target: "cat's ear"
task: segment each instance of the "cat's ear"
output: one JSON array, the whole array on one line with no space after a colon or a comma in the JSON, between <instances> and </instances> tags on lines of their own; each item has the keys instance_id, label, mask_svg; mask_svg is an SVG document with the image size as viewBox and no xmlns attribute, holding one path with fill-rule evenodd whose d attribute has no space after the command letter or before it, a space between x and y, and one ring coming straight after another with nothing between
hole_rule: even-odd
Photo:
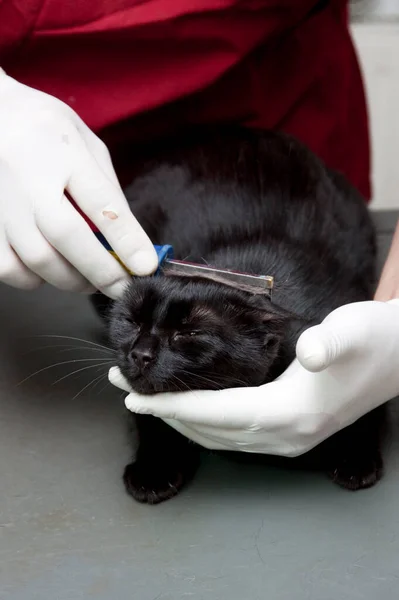
<instances>
[{"instance_id":1,"label":"cat's ear","mask_svg":"<svg viewBox=\"0 0 399 600\"><path fill-rule=\"evenodd\" d=\"M294 315L288 311L282 308L275 305L269 301L265 306L261 308L262 316L262 321L265 323L270 322L283 323L288 321L297 319L296 315Z\"/></svg>"},{"instance_id":2,"label":"cat's ear","mask_svg":"<svg viewBox=\"0 0 399 600\"><path fill-rule=\"evenodd\" d=\"M263 298L261 302L257 301L256 311L262 325L261 330L264 332L263 345L264 350L271 364L279 356L282 341L284 337L284 331L289 328L289 324L298 318L291 313L272 303L269 298Z\"/></svg>"},{"instance_id":3,"label":"cat's ear","mask_svg":"<svg viewBox=\"0 0 399 600\"><path fill-rule=\"evenodd\" d=\"M263 323L280 323L282 324L290 320L298 320L298 316L284 309L273 303L269 297L258 295L253 295L248 303L251 308L259 312L259 315Z\"/></svg>"},{"instance_id":4,"label":"cat's ear","mask_svg":"<svg viewBox=\"0 0 399 600\"><path fill-rule=\"evenodd\" d=\"M274 360L278 355L281 344L281 336L273 333L267 333L264 339L264 349L267 355L270 360Z\"/></svg>"}]
</instances>

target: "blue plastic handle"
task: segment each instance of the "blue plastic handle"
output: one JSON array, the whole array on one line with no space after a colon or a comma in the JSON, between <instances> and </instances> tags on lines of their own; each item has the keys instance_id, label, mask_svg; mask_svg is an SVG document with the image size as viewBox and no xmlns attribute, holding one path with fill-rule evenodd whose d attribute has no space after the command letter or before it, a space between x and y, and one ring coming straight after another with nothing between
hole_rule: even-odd
<instances>
[{"instance_id":1,"label":"blue plastic handle","mask_svg":"<svg viewBox=\"0 0 399 600\"><path fill-rule=\"evenodd\" d=\"M160 268L166 259L173 259L174 254L172 245L154 245L158 258L158 264Z\"/></svg>"},{"instance_id":2,"label":"blue plastic handle","mask_svg":"<svg viewBox=\"0 0 399 600\"><path fill-rule=\"evenodd\" d=\"M158 260L158 264L159 268L160 268L166 259L172 259L174 255L173 248L171 245L154 245L154 248L157 254ZM103 245L124 267L131 274L130 270L123 264L115 253L110 245L102 233L98 231L94 231L97 238ZM159 274L159 270L158 268L156 274Z\"/></svg>"}]
</instances>

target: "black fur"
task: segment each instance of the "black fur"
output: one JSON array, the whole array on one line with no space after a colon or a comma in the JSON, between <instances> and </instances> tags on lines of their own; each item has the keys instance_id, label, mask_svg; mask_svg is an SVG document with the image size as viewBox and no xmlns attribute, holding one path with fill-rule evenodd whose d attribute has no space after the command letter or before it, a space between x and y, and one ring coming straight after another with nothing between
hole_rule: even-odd
<instances>
[{"instance_id":1,"label":"black fur","mask_svg":"<svg viewBox=\"0 0 399 600\"><path fill-rule=\"evenodd\" d=\"M110 340L117 353L119 366L133 388L142 394L173 390L222 388L264 384L282 373L295 356L295 344L301 332L321 320L339 305L372 298L375 279L375 240L373 227L363 199L339 174L331 172L308 149L284 134L233 128L190 132L149 149L141 162L134 158L135 178L126 193L133 212L154 243L172 243L178 258L256 274L274 275L275 281L272 303L265 297L234 289L214 281L172 276L133 279L124 297L113 306L110 313L107 300L97 294L95 301L103 316L110 316ZM142 415L138 420L140 444L135 461L126 467L124 478L126 489L137 501L156 503L174 496L195 471L198 461L197 448L158 419ZM322 444L323 463L335 482L350 490L372 486L382 475L382 461L379 448L379 425L382 408L368 415Z\"/></svg>"}]
</instances>

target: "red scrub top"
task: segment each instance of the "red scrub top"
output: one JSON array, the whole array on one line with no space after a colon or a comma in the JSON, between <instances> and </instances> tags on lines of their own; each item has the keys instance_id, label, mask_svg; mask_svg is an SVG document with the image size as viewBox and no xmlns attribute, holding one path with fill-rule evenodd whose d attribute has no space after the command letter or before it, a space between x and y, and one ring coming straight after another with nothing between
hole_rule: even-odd
<instances>
[{"instance_id":1,"label":"red scrub top","mask_svg":"<svg viewBox=\"0 0 399 600\"><path fill-rule=\"evenodd\" d=\"M249 126L280 129L292 134L304 142L330 166L343 172L366 198L370 198L368 125L363 86L357 60L348 29L346 0L23 0L0 0L0 64L9 75L30 86L44 91L68 103L111 148L118 173L122 174L126 144L170 132L185 125L234 121Z\"/></svg>"}]
</instances>

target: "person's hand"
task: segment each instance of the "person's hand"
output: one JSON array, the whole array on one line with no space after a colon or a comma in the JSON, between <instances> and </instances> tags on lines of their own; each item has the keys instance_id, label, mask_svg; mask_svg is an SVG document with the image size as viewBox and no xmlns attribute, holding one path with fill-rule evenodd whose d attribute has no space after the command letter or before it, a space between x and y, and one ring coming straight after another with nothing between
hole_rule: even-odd
<instances>
[{"instance_id":1,"label":"person's hand","mask_svg":"<svg viewBox=\"0 0 399 600\"><path fill-rule=\"evenodd\" d=\"M97 239L86 222L66 196L65 191L104 235L122 261L130 270L139 275L149 274L157 268L157 257L151 242L131 213L115 174L107 148L69 107L55 98L25 86L10 78L0 68L0 281L16 287L31 289L46 281L61 289L89 292L97 289L115 299L122 291L130 276Z\"/></svg>"},{"instance_id":2,"label":"person's hand","mask_svg":"<svg viewBox=\"0 0 399 600\"><path fill-rule=\"evenodd\" d=\"M209 449L242 451L289 456L295 456L306 452L339 430L349 425L368 412L399 394L399 371L397 364L399 353L399 299L384 303L375 301L356 303L344 306L331 313L322 324L309 329L302 334L297 345L297 358L280 378L273 382L256 388L241 388L216 391L198 391L144 396L133 393L116 367L110 369L109 380L118 387L130 392L125 401L127 408L135 413L155 415L192 440Z\"/></svg>"}]
</instances>

